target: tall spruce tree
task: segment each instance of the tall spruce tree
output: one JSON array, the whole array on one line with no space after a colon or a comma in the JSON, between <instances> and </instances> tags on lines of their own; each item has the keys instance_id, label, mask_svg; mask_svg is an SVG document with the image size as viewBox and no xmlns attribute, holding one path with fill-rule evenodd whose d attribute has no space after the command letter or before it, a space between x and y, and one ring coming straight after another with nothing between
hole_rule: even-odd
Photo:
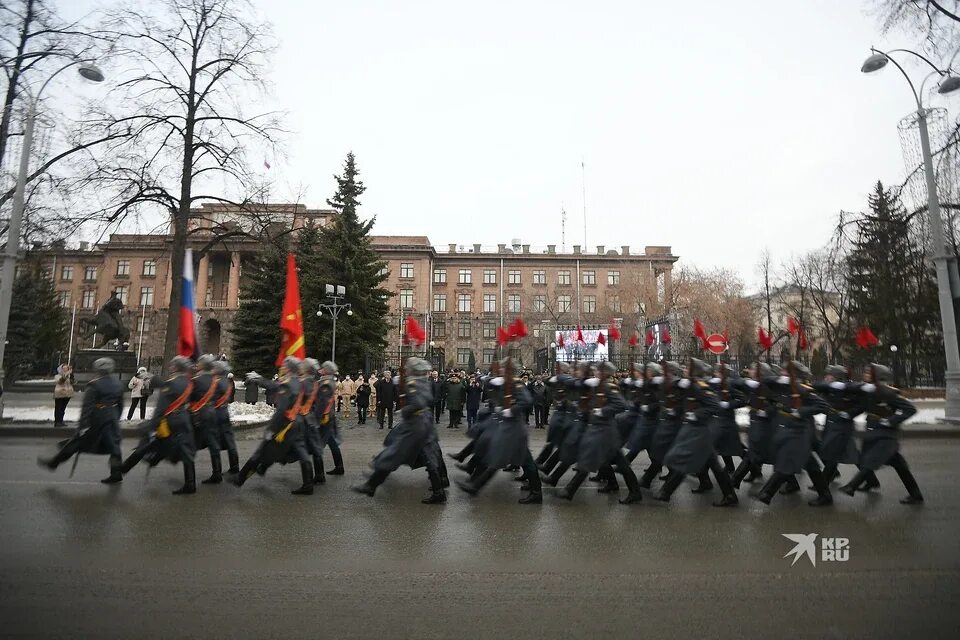
<instances>
[{"instance_id":1,"label":"tall spruce tree","mask_svg":"<svg viewBox=\"0 0 960 640\"><path fill-rule=\"evenodd\" d=\"M253 259L244 269L245 280L241 289L241 301L233 322L233 340L231 356L234 368L238 372L257 371L265 376L274 370L276 358L280 347L280 334L279 323L285 289L283 282L286 266L287 243L270 245Z\"/></svg>"},{"instance_id":2,"label":"tall spruce tree","mask_svg":"<svg viewBox=\"0 0 960 640\"><path fill-rule=\"evenodd\" d=\"M67 346L67 314L59 303L54 285L48 273L38 262L27 262L22 264L19 275L14 282L7 340L8 345L4 355L4 365L8 383L31 371L39 374L48 373L54 363L54 356Z\"/></svg>"},{"instance_id":3,"label":"tall spruce tree","mask_svg":"<svg viewBox=\"0 0 960 640\"><path fill-rule=\"evenodd\" d=\"M387 279L386 264L372 248L370 234L376 217L364 221L359 218L360 197L366 189L360 179L353 152L347 154L342 175L336 177L338 192L327 202L337 213L332 223L315 231L315 249L313 231L308 231L302 236L303 254L301 289L305 310L307 351L323 359L330 356L332 337L332 318L326 313L317 319L315 310L323 297L325 284L342 285L346 290L345 302L351 304L353 316L340 315L337 324L336 359L341 371L355 371L364 367L366 354L381 352L386 345L386 336L390 327L387 320L388 300L393 294L382 286Z\"/></svg>"}]
</instances>

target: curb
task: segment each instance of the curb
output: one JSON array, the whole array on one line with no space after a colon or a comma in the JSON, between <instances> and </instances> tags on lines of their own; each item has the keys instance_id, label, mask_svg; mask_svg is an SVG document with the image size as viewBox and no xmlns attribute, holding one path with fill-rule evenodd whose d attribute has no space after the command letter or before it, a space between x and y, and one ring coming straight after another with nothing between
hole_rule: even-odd
<instances>
[{"instance_id":1,"label":"curb","mask_svg":"<svg viewBox=\"0 0 960 640\"><path fill-rule=\"evenodd\" d=\"M0 426L0 437L24 437L47 438L56 438L61 439L68 438L74 433L74 427L70 426L57 428L45 426L26 426L30 424L35 425L39 423L13 423ZM234 425L233 428L234 432L243 432L262 428L267 425L269 421L261 421ZM137 427L121 427L121 438L139 438L142 434Z\"/></svg>"}]
</instances>

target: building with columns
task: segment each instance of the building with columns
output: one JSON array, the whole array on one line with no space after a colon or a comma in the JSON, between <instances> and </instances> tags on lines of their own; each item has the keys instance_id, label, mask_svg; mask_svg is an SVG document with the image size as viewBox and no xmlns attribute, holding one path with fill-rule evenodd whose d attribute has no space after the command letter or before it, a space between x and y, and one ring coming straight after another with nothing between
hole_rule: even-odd
<instances>
[{"instance_id":1,"label":"building with columns","mask_svg":"<svg viewBox=\"0 0 960 640\"><path fill-rule=\"evenodd\" d=\"M671 272L676 259L669 246L648 245L638 252L629 246L585 248L575 244L568 252L551 245L536 247L516 241L495 246L449 244L443 248L434 247L427 236L373 236L372 245L388 265L385 287L392 292L388 352L399 352L404 318L412 314L428 329L427 349L436 363L465 367L471 358L481 367L497 356L496 329L522 316L532 333L516 355L529 367L556 339L556 332L581 325L585 330L605 328L612 322L623 327L624 342L631 331L667 314L672 285ZM171 273L169 257L171 238L164 234L114 234L98 245L67 249L63 244L34 249L31 254L48 265L64 308L77 309L78 317L91 316L115 289L125 304L126 323L131 331L131 349L144 359L162 354L166 316L170 308ZM200 257L194 279L200 341L205 351L230 354L233 318L240 303L244 265L261 250L261 241L241 232L251 215L270 217L256 222L283 230L311 224L326 225L337 214L331 210L311 210L303 205L260 205L256 214L242 213L223 205L206 204L196 211L189 244ZM90 347L91 338L76 336L74 348Z\"/></svg>"}]
</instances>

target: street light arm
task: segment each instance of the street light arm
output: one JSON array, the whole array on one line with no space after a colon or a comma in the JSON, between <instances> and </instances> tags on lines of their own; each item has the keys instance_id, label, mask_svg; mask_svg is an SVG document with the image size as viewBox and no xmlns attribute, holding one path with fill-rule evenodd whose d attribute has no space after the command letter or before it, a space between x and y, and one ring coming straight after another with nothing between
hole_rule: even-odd
<instances>
[{"instance_id":1,"label":"street light arm","mask_svg":"<svg viewBox=\"0 0 960 640\"><path fill-rule=\"evenodd\" d=\"M884 56L887 60L895 65L899 70L908 83L915 98L917 104L918 110L922 110L923 108L921 99L916 89L914 84L905 70L899 63L886 52L871 48L871 51L877 54Z\"/></svg>"},{"instance_id":2,"label":"street light arm","mask_svg":"<svg viewBox=\"0 0 960 640\"><path fill-rule=\"evenodd\" d=\"M887 52L878 51L874 49L873 50L886 56L889 58L889 53L905 53L910 54L920 59L930 66L932 70L942 76L947 74L947 71L939 68L926 57L914 51L906 49L894 49Z\"/></svg>"},{"instance_id":3,"label":"street light arm","mask_svg":"<svg viewBox=\"0 0 960 640\"><path fill-rule=\"evenodd\" d=\"M73 59L55 71L46 79L37 92L36 95L32 95L29 85L24 84L22 88L31 98L33 103L34 109L43 92L51 81L59 74L65 70L75 65L95 61L92 59Z\"/></svg>"}]
</instances>

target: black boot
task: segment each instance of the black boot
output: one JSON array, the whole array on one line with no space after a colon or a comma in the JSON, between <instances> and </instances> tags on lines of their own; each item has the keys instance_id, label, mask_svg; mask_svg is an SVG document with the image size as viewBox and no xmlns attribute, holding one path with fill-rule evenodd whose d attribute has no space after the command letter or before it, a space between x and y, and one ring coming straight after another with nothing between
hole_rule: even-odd
<instances>
[{"instance_id":1,"label":"black boot","mask_svg":"<svg viewBox=\"0 0 960 640\"><path fill-rule=\"evenodd\" d=\"M860 469L847 484L840 487L839 491L851 497L855 495L856 489L864 480L871 471Z\"/></svg>"},{"instance_id":2,"label":"black boot","mask_svg":"<svg viewBox=\"0 0 960 640\"><path fill-rule=\"evenodd\" d=\"M525 496L521 497L518 501L519 504L542 504L542 491L529 491Z\"/></svg>"},{"instance_id":3,"label":"black boot","mask_svg":"<svg viewBox=\"0 0 960 640\"><path fill-rule=\"evenodd\" d=\"M202 482L202 484L218 484L222 482L222 465L219 453L211 456L212 475L207 479Z\"/></svg>"},{"instance_id":4,"label":"black boot","mask_svg":"<svg viewBox=\"0 0 960 640\"><path fill-rule=\"evenodd\" d=\"M746 459L742 459L740 463L731 475L731 483L734 489L739 489L742 482L751 470L751 466Z\"/></svg>"},{"instance_id":5,"label":"black boot","mask_svg":"<svg viewBox=\"0 0 960 640\"><path fill-rule=\"evenodd\" d=\"M493 478L497 471L497 469L486 468L478 472L467 481L457 481L456 483L459 488L470 495L476 495L489 480Z\"/></svg>"},{"instance_id":6,"label":"black boot","mask_svg":"<svg viewBox=\"0 0 960 640\"><path fill-rule=\"evenodd\" d=\"M765 504L769 505L773 497L784 483L788 480L789 476L775 472L767 482L766 482L757 496L757 499Z\"/></svg>"},{"instance_id":7,"label":"black boot","mask_svg":"<svg viewBox=\"0 0 960 640\"><path fill-rule=\"evenodd\" d=\"M691 490L691 493L696 494L700 494L713 490L713 485L706 470L697 475L698 477L699 483L697 487Z\"/></svg>"},{"instance_id":8,"label":"black boot","mask_svg":"<svg viewBox=\"0 0 960 640\"><path fill-rule=\"evenodd\" d=\"M619 484L615 474L611 467L605 467L599 471L598 475L601 485L598 489L598 493L606 494L607 493L619 493Z\"/></svg>"},{"instance_id":9,"label":"black boot","mask_svg":"<svg viewBox=\"0 0 960 640\"><path fill-rule=\"evenodd\" d=\"M924 503L924 499L917 483L905 460L901 456L899 463L893 465L901 480L908 492L908 496L900 500L900 503L908 505Z\"/></svg>"},{"instance_id":10,"label":"black boot","mask_svg":"<svg viewBox=\"0 0 960 640\"><path fill-rule=\"evenodd\" d=\"M194 461L187 459L182 460L184 475L184 484L180 489L173 491L173 495L190 495L196 493L196 483Z\"/></svg>"},{"instance_id":11,"label":"black boot","mask_svg":"<svg viewBox=\"0 0 960 640\"><path fill-rule=\"evenodd\" d=\"M438 472L428 471L431 487L431 491L425 498L420 501L424 504L441 504L446 502L447 498L445 490L444 491L442 480Z\"/></svg>"},{"instance_id":12,"label":"black boot","mask_svg":"<svg viewBox=\"0 0 960 640\"><path fill-rule=\"evenodd\" d=\"M721 468L719 464L714 464L710 466L722 494L722 500L712 503L714 507L727 507L736 506L739 501L725 467Z\"/></svg>"},{"instance_id":13,"label":"black boot","mask_svg":"<svg viewBox=\"0 0 960 640\"><path fill-rule=\"evenodd\" d=\"M535 459L535 462L538 466L542 464L550 457L554 450L554 445L547 443Z\"/></svg>"},{"instance_id":14,"label":"black boot","mask_svg":"<svg viewBox=\"0 0 960 640\"><path fill-rule=\"evenodd\" d=\"M749 469L749 473L745 479L746 482L751 483L763 479L762 464L751 464Z\"/></svg>"},{"instance_id":15,"label":"black boot","mask_svg":"<svg viewBox=\"0 0 960 640\"><path fill-rule=\"evenodd\" d=\"M110 457L110 476L100 481L105 484L113 484L122 482L123 477L120 470L121 466L121 459L118 457Z\"/></svg>"},{"instance_id":16,"label":"black boot","mask_svg":"<svg viewBox=\"0 0 960 640\"><path fill-rule=\"evenodd\" d=\"M648 489L650 488L653 480L658 474L662 468L662 464L655 462L651 462L651 464L644 472L639 480L640 487Z\"/></svg>"},{"instance_id":17,"label":"black boot","mask_svg":"<svg viewBox=\"0 0 960 640\"><path fill-rule=\"evenodd\" d=\"M795 476L791 475L792 476L788 476L785 482L782 486L780 490L780 495L788 495L796 493L800 491L800 487L798 482Z\"/></svg>"},{"instance_id":18,"label":"black boot","mask_svg":"<svg viewBox=\"0 0 960 640\"><path fill-rule=\"evenodd\" d=\"M543 478L543 483L544 483L550 486L556 487L562 477L571 466L565 463L559 463L551 473Z\"/></svg>"},{"instance_id":19,"label":"black boot","mask_svg":"<svg viewBox=\"0 0 960 640\"><path fill-rule=\"evenodd\" d=\"M550 474L560 462L560 453L559 448L555 448L547 458L543 462L538 464L537 466L540 472L546 475Z\"/></svg>"},{"instance_id":20,"label":"black boot","mask_svg":"<svg viewBox=\"0 0 960 640\"><path fill-rule=\"evenodd\" d=\"M324 484L326 480L323 462L322 455L313 455L314 473L314 484Z\"/></svg>"},{"instance_id":21,"label":"black boot","mask_svg":"<svg viewBox=\"0 0 960 640\"><path fill-rule=\"evenodd\" d=\"M557 492L557 497L568 500L572 500L577 491L589 474L583 471L577 471L566 487Z\"/></svg>"},{"instance_id":22,"label":"black boot","mask_svg":"<svg viewBox=\"0 0 960 640\"><path fill-rule=\"evenodd\" d=\"M828 506L833 504L833 499L826 479L814 461L807 468L807 472L818 495L817 498L808 502L809 506Z\"/></svg>"},{"instance_id":23,"label":"black boot","mask_svg":"<svg viewBox=\"0 0 960 640\"><path fill-rule=\"evenodd\" d=\"M880 488L880 483L874 471L868 470L861 485L856 486L857 491L869 492L871 490Z\"/></svg>"},{"instance_id":24,"label":"black boot","mask_svg":"<svg viewBox=\"0 0 960 640\"><path fill-rule=\"evenodd\" d=\"M302 486L290 492L294 495L312 495L314 492L313 465L308 461L301 461L300 464L302 479Z\"/></svg>"},{"instance_id":25,"label":"black boot","mask_svg":"<svg viewBox=\"0 0 960 640\"><path fill-rule=\"evenodd\" d=\"M236 449L229 449L228 452L228 461L229 463L228 474L239 474L239 458L238 453Z\"/></svg>"},{"instance_id":26,"label":"black boot","mask_svg":"<svg viewBox=\"0 0 960 640\"><path fill-rule=\"evenodd\" d=\"M729 475L734 474L735 468L733 461L733 456L727 455L722 456L722 460L724 464L724 471Z\"/></svg>"},{"instance_id":27,"label":"black boot","mask_svg":"<svg viewBox=\"0 0 960 640\"><path fill-rule=\"evenodd\" d=\"M238 487L242 487L246 480L250 478L255 472L258 465L258 461L255 456L247 461L239 471L233 481L234 485Z\"/></svg>"},{"instance_id":28,"label":"black boot","mask_svg":"<svg viewBox=\"0 0 960 640\"><path fill-rule=\"evenodd\" d=\"M621 473L628 488L628 495L618 502L625 505L642 501L642 496L639 483L635 474L626 458L622 456L617 463L617 470Z\"/></svg>"},{"instance_id":29,"label":"black boot","mask_svg":"<svg viewBox=\"0 0 960 640\"><path fill-rule=\"evenodd\" d=\"M42 468L44 468L50 471L55 471L58 465L55 461L54 457L47 457L37 456L37 464Z\"/></svg>"},{"instance_id":30,"label":"black boot","mask_svg":"<svg viewBox=\"0 0 960 640\"><path fill-rule=\"evenodd\" d=\"M340 467L336 467L330 471L325 474L330 475L337 476L340 475L344 475L345 471L343 467L341 465Z\"/></svg>"},{"instance_id":31,"label":"black boot","mask_svg":"<svg viewBox=\"0 0 960 640\"><path fill-rule=\"evenodd\" d=\"M671 499L672 494L679 486L685 477L683 473L670 471L660 491L655 498L657 500L667 502Z\"/></svg>"},{"instance_id":32,"label":"black boot","mask_svg":"<svg viewBox=\"0 0 960 640\"><path fill-rule=\"evenodd\" d=\"M375 470L363 484L351 487L351 490L371 497L375 495L376 488L383 483L390 473L380 470Z\"/></svg>"}]
</instances>

